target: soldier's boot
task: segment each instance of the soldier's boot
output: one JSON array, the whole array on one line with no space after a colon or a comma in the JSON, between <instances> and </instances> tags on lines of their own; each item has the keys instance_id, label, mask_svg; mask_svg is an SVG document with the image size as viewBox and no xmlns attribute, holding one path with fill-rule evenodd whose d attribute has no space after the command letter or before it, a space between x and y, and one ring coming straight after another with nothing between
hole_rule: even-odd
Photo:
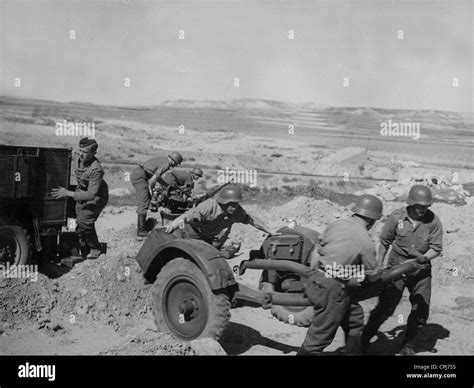
<instances>
[{"instance_id":1,"label":"soldier's boot","mask_svg":"<svg viewBox=\"0 0 474 388\"><path fill-rule=\"evenodd\" d=\"M412 356L416 355L416 354L412 345L408 344L404 344L401 349L397 355L406 356Z\"/></svg>"},{"instance_id":2,"label":"soldier's boot","mask_svg":"<svg viewBox=\"0 0 474 388\"><path fill-rule=\"evenodd\" d=\"M87 256L87 259L92 260L97 259L101 254L102 253L100 249L93 248Z\"/></svg>"},{"instance_id":3,"label":"soldier's boot","mask_svg":"<svg viewBox=\"0 0 474 388\"><path fill-rule=\"evenodd\" d=\"M89 259L93 260L98 258L101 254L102 253L100 244L94 227L86 233L85 232L85 236L87 244L90 248L90 251L88 255L87 254L87 259Z\"/></svg>"},{"instance_id":4,"label":"soldier's boot","mask_svg":"<svg viewBox=\"0 0 474 388\"><path fill-rule=\"evenodd\" d=\"M146 230L146 226L145 228L146 222L146 214L138 214L137 225L137 236L140 238L146 237L148 236L148 232Z\"/></svg>"},{"instance_id":5,"label":"soldier's boot","mask_svg":"<svg viewBox=\"0 0 474 388\"><path fill-rule=\"evenodd\" d=\"M82 258L85 259L90 251L90 249L83 234L82 233L78 235L79 247L79 253Z\"/></svg>"},{"instance_id":6,"label":"soldier's boot","mask_svg":"<svg viewBox=\"0 0 474 388\"><path fill-rule=\"evenodd\" d=\"M360 350L361 354L367 354L371 338L375 336L378 330L381 325L381 319L378 319L378 315L376 313L372 312L366 325L361 335L360 342L361 340L360 346Z\"/></svg>"},{"instance_id":7,"label":"soldier's boot","mask_svg":"<svg viewBox=\"0 0 474 388\"><path fill-rule=\"evenodd\" d=\"M361 355L361 336L359 335L347 335L345 336L346 344L346 354L349 355Z\"/></svg>"}]
</instances>

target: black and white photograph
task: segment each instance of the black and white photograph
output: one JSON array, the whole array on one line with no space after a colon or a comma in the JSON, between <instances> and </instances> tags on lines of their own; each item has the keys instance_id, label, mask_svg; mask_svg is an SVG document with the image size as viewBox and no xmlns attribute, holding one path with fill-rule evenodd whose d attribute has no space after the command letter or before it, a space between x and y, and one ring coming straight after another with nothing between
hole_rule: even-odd
<instances>
[{"instance_id":1,"label":"black and white photograph","mask_svg":"<svg viewBox=\"0 0 474 388\"><path fill-rule=\"evenodd\" d=\"M283 0L0 0L0 355L6 358L17 356L273 356L335 356L334 361L412 357L402 381L456 382L456 363L436 361L443 356L474 356L474 221L473 0ZM13 372L19 380L54 381L58 369L21 362ZM415 363L429 355L430 363Z\"/></svg>"}]
</instances>

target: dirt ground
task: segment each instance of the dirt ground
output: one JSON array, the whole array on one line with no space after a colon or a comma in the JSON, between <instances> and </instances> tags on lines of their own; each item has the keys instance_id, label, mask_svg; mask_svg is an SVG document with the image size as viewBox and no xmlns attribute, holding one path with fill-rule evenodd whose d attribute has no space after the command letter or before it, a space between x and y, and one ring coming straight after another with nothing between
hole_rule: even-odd
<instances>
[{"instance_id":1,"label":"dirt ground","mask_svg":"<svg viewBox=\"0 0 474 388\"><path fill-rule=\"evenodd\" d=\"M50 266L43 267L43 272L57 276L53 279L41 274L36 282L25 279L2 279L0 299L1 317L0 354L93 354L182 355L201 354L199 350L178 341L169 334L157 332L150 306L150 285L145 285L134 257L141 243L135 240L134 208L130 206L118 207L106 207L97 225L99 236L109 242L110 250L96 261L86 261L78 264L69 272ZM417 344L417 351L422 354L473 354L474 300L471 273L465 275L461 266L457 278L450 274L448 258L441 258L434 265L433 293L430 319ZM269 310L247 306L231 309L232 316L227 330L219 344L228 355L269 355L294 354L303 341L307 329L280 322ZM259 211L256 205L247 206L249 212L260 215L272 228L284 225L287 217L294 216L304 224L323 231L325 225L348 213L348 209L329 202L298 197L276 210ZM394 354L401 340L410 305L406 294L394 316L383 325L378 336L370 348L371 354ZM263 233L256 233L248 226L236 226L232 238L243 240L242 253L228 262L232 268L248 256L248 251L259 246L264 237ZM260 271L248 270L238 281L257 288ZM343 334L339 331L336 339L327 352L343 351ZM372 299L362 303L366 316L374 306L376 300ZM470 248L451 244L448 240L447 253ZM470 224L456 232L462 240L473 225ZM311 225L307 221L316 213L326 215ZM447 205L439 204L439 213ZM462 214L466 209L458 207L458 213Z\"/></svg>"}]
</instances>

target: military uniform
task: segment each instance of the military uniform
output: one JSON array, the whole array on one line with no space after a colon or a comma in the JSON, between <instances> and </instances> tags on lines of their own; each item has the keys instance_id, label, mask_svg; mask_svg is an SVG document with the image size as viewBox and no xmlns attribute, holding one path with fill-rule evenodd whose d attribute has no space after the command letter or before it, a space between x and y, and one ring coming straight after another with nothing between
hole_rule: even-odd
<instances>
[{"instance_id":1,"label":"military uniform","mask_svg":"<svg viewBox=\"0 0 474 388\"><path fill-rule=\"evenodd\" d=\"M173 170L175 171L170 171L166 173L162 176L162 181L166 184L165 188L171 186L175 188L179 187L186 196L191 197L192 191L194 188L194 182L191 171L181 170Z\"/></svg>"},{"instance_id":2,"label":"military uniform","mask_svg":"<svg viewBox=\"0 0 474 388\"><path fill-rule=\"evenodd\" d=\"M77 187L74 193L74 199L76 202L76 233L83 248L87 246L91 249L96 249L100 250L100 246L95 228L95 222L108 201L108 184L103 180L104 173L103 169L99 161L95 157L88 162L84 163L78 158L75 165L75 174L77 182Z\"/></svg>"},{"instance_id":3,"label":"military uniform","mask_svg":"<svg viewBox=\"0 0 474 388\"><path fill-rule=\"evenodd\" d=\"M187 221L181 230L184 238L194 238L204 240L219 249L223 246L231 231L231 228L234 223L251 224L253 220L240 205L233 215L226 214L222 209L217 200L213 198L209 198L183 214Z\"/></svg>"},{"instance_id":4,"label":"military uniform","mask_svg":"<svg viewBox=\"0 0 474 388\"><path fill-rule=\"evenodd\" d=\"M312 262L318 270L310 278L306 292L309 298L314 305L314 317L298 355L320 354L333 340L340 325L346 334L346 343L347 347L358 340L363 328L363 309L356 301L351 300L350 293L347 289L344 280L326 276L328 275L322 271L327 266L339 265L343 266L352 265L363 265L365 271L375 270L377 266L375 246L370 238L364 225L355 218L354 217L335 222L328 227L321 238L319 249L313 253Z\"/></svg>"},{"instance_id":5,"label":"military uniform","mask_svg":"<svg viewBox=\"0 0 474 388\"><path fill-rule=\"evenodd\" d=\"M409 274L405 277L390 284L383 290L379 298L379 302L375 309L371 312L369 320L364 331L364 336L367 341L376 334L378 329L386 319L392 315L400 301L405 287L409 290L412 309L407 321L407 328L403 344L413 347L419 326L425 325L429 315L431 292L431 265L427 264L425 268ZM392 249L388 261L388 268L403 262L408 259L413 259L413 252L426 253L430 248L437 252L442 252L442 224L438 217L430 210L418 221L413 221L409 216L407 208L403 208L395 211L389 216L382 229L380 236L380 242L386 246L391 245Z\"/></svg>"},{"instance_id":6,"label":"military uniform","mask_svg":"<svg viewBox=\"0 0 474 388\"><path fill-rule=\"evenodd\" d=\"M156 157L146 161L134 170L131 175L131 181L136 191L137 203L137 213L140 215L146 215L151 198L148 181L154 174L159 178L158 180L162 185L164 182L160 180L163 174L171 168L168 157Z\"/></svg>"}]
</instances>

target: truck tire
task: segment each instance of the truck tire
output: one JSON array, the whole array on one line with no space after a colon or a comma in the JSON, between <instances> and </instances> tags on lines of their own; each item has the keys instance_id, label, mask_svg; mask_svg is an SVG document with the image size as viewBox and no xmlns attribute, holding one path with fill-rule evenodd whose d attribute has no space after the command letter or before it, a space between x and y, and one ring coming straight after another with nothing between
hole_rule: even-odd
<instances>
[{"instance_id":1,"label":"truck tire","mask_svg":"<svg viewBox=\"0 0 474 388\"><path fill-rule=\"evenodd\" d=\"M32 246L28 232L20 226L16 225L6 225L1 227L0 228L0 250L3 252L0 261L6 262L10 262L10 264L21 265L29 264L32 253Z\"/></svg>"},{"instance_id":2,"label":"truck tire","mask_svg":"<svg viewBox=\"0 0 474 388\"><path fill-rule=\"evenodd\" d=\"M160 332L170 332L177 338L184 341L189 341L202 338L210 338L218 340L224 332L230 318L230 301L228 295L221 293L215 294L210 287L207 279L198 266L185 258L175 258L166 264L160 271L152 288L152 303L156 326Z\"/></svg>"}]
</instances>

